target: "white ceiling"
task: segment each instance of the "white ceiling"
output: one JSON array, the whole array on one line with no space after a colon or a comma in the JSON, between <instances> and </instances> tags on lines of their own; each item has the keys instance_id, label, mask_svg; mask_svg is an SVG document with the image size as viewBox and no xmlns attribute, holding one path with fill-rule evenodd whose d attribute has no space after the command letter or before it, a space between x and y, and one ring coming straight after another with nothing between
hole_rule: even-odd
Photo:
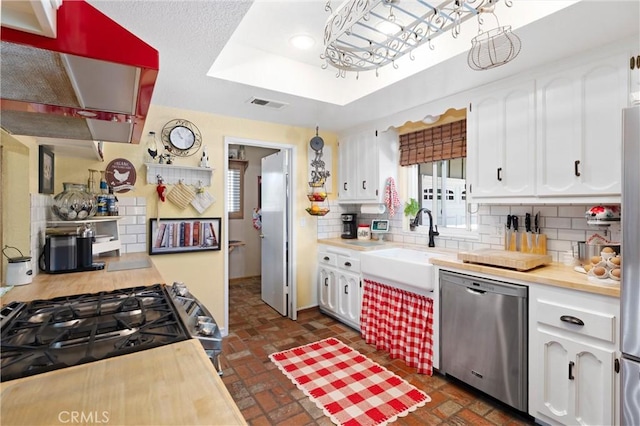
<instances>
[{"instance_id":1,"label":"white ceiling","mask_svg":"<svg viewBox=\"0 0 640 426\"><path fill-rule=\"evenodd\" d=\"M570 0L514 0L511 9L500 3L496 11L502 25L512 25L522 40L522 52L512 63L489 71L473 71L465 64L469 40L478 32L475 19L464 24L462 36L455 40L447 33L434 40L435 51L417 49L415 60L402 62L399 69L384 67L377 78L374 72L361 73L358 79L352 74L345 79L335 78L335 70L321 68L322 36L328 13L324 10L325 0L227 0L89 0L87 1L160 52L160 72L152 100L153 104L297 126L314 127L337 132L439 99L443 97L588 50L630 37L640 37L640 9L638 0ZM288 40L291 35L304 32L314 36L317 45L305 54L288 47ZM278 110L248 104L253 96L289 104ZM333 1L334 9L341 2Z\"/></svg>"}]
</instances>

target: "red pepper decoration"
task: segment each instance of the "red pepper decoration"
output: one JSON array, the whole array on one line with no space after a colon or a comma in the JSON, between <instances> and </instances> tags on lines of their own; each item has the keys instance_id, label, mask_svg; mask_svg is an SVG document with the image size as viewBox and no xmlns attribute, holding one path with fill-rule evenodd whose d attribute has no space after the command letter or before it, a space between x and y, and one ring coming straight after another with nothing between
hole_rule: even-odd
<instances>
[{"instance_id":1,"label":"red pepper decoration","mask_svg":"<svg viewBox=\"0 0 640 426\"><path fill-rule=\"evenodd\" d=\"M160 178L158 178L158 183L156 189L157 192L161 201L164 202L165 200L167 189L165 185L163 184L163 180Z\"/></svg>"}]
</instances>

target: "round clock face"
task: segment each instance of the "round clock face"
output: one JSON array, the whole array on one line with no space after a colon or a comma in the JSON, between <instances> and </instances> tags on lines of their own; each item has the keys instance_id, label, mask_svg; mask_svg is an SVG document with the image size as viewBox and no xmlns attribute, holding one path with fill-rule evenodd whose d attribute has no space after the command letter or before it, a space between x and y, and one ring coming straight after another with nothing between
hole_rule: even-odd
<instances>
[{"instance_id":1,"label":"round clock face","mask_svg":"<svg viewBox=\"0 0 640 426\"><path fill-rule=\"evenodd\" d=\"M310 141L310 144L311 148L315 151L321 151L324 145L324 142L322 138L318 136L314 136Z\"/></svg>"},{"instance_id":2,"label":"round clock face","mask_svg":"<svg viewBox=\"0 0 640 426\"><path fill-rule=\"evenodd\" d=\"M194 132L190 129L184 126L177 126L170 130L169 136L169 140L173 146L179 149L184 150L188 150L194 145L195 141L195 136Z\"/></svg>"}]
</instances>

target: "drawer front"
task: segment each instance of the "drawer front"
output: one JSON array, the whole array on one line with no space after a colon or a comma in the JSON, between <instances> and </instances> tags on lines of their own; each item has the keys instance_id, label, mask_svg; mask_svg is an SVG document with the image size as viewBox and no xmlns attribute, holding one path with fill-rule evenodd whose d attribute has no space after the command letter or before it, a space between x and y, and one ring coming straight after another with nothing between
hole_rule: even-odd
<instances>
[{"instance_id":1,"label":"drawer front","mask_svg":"<svg viewBox=\"0 0 640 426\"><path fill-rule=\"evenodd\" d=\"M352 272L359 273L360 271L360 259L356 259L351 257L346 256L338 255L338 267L341 269Z\"/></svg>"},{"instance_id":2,"label":"drawer front","mask_svg":"<svg viewBox=\"0 0 640 426\"><path fill-rule=\"evenodd\" d=\"M615 343L616 316L600 312L596 312L554 303L546 300L538 300L536 314L539 323L545 324L575 333L603 340L608 342Z\"/></svg>"},{"instance_id":3,"label":"drawer front","mask_svg":"<svg viewBox=\"0 0 640 426\"><path fill-rule=\"evenodd\" d=\"M321 266L322 265L332 266L337 267L338 255L331 253L323 252L319 252L318 255L318 262Z\"/></svg>"}]
</instances>

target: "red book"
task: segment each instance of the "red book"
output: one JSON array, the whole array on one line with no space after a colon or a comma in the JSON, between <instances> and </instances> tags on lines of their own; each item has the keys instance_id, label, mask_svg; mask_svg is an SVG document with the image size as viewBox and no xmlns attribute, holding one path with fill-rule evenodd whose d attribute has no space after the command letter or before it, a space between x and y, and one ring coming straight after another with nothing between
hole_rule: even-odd
<instances>
[{"instance_id":1,"label":"red book","mask_svg":"<svg viewBox=\"0 0 640 426\"><path fill-rule=\"evenodd\" d=\"M200 244L199 236L200 228L200 223L199 221L195 221L193 225L193 246L199 246Z\"/></svg>"},{"instance_id":2,"label":"red book","mask_svg":"<svg viewBox=\"0 0 640 426\"><path fill-rule=\"evenodd\" d=\"M184 246L191 246L192 244L192 240L191 225L190 221L185 223L184 232Z\"/></svg>"}]
</instances>

